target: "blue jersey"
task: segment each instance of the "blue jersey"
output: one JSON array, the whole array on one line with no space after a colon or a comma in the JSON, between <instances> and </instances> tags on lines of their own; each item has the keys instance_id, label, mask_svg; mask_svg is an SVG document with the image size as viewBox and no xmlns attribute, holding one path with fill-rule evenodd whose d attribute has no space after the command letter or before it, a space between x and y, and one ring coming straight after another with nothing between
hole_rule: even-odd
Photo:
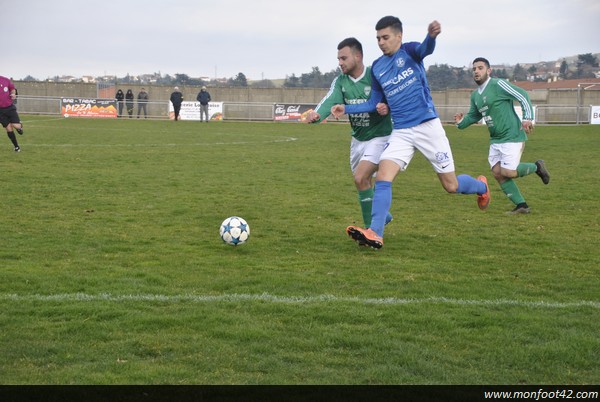
<instances>
[{"instance_id":1,"label":"blue jersey","mask_svg":"<svg viewBox=\"0 0 600 402\"><path fill-rule=\"evenodd\" d=\"M404 43L396 53L390 56L383 55L374 62L371 69L372 77L372 91L368 102L352 105L345 105L346 114L353 114L375 111L377 103L386 102L389 106L394 129L399 129L413 127L421 123L438 117L431 96L423 61L426 56L432 54L435 47L435 40L428 35L422 43L414 42Z\"/></svg>"}]
</instances>

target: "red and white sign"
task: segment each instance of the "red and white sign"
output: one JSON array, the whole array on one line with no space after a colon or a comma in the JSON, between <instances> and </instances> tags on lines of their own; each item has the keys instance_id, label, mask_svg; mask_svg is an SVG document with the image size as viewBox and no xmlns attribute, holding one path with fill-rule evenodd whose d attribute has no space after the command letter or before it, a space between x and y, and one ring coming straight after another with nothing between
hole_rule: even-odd
<instances>
[{"instance_id":1,"label":"red and white sign","mask_svg":"<svg viewBox=\"0 0 600 402\"><path fill-rule=\"evenodd\" d=\"M81 117L104 118L117 118L117 114L116 101L108 99L98 99L90 98L86 99L82 98L61 98L61 114L65 117Z\"/></svg>"}]
</instances>

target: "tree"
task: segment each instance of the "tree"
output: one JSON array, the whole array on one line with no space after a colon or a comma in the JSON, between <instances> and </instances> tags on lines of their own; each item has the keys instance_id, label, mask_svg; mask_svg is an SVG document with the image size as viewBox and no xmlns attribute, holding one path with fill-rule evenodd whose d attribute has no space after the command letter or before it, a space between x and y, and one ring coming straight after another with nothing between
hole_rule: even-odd
<instances>
[{"instance_id":1,"label":"tree","mask_svg":"<svg viewBox=\"0 0 600 402\"><path fill-rule=\"evenodd\" d=\"M338 66L336 69L324 74L323 77L323 83L326 87L330 87L332 82L341 74L341 70Z\"/></svg>"},{"instance_id":2,"label":"tree","mask_svg":"<svg viewBox=\"0 0 600 402\"><path fill-rule=\"evenodd\" d=\"M238 73L236 77L228 80L228 82L231 86L238 87L247 87L248 85L247 79L245 75L241 72L239 73Z\"/></svg>"},{"instance_id":3,"label":"tree","mask_svg":"<svg viewBox=\"0 0 600 402\"><path fill-rule=\"evenodd\" d=\"M318 67L313 67L311 73L302 74L300 78L301 85L302 87L317 88L324 88L329 86L325 80L323 75Z\"/></svg>"},{"instance_id":4,"label":"tree","mask_svg":"<svg viewBox=\"0 0 600 402\"><path fill-rule=\"evenodd\" d=\"M186 74L176 73L175 76L174 83L178 85L191 85L191 81L190 77Z\"/></svg>"},{"instance_id":5,"label":"tree","mask_svg":"<svg viewBox=\"0 0 600 402\"><path fill-rule=\"evenodd\" d=\"M274 88L276 87L274 83L271 80L265 79L251 83L251 87L256 88Z\"/></svg>"},{"instance_id":6,"label":"tree","mask_svg":"<svg viewBox=\"0 0 600 402\"><path fill-rule=\"evenodd\" d=\"M506 69L496 69L498 70L493 70L493 73L492 73L494 77L504 79L508 79L509 77L507 72Z\"/></svg>"},{"instance_id":7,"label":"tree","mask_svg":"<svg viewBox=\"0 0 600 402\"><path fill-rule=\"evenodd\" d=\"M311 72L309 73L302 74L299 79L299 82L297 86L311 88L328 88L336 77L340 74L341 70L339 68L324 74L320 71L319 67L313 67Z\"/></svg>"},{"instance_id":8,"label":"tree","mask_svg":"<svg viewBox=\"0 0 600 402\"><path fill-rule=\"evenodd\" d=\"M126 84L134 83L134 79L128 72L127 75L119 80L121 83Z\"/></svg>"},{"instance_id":9,"label":"tree","mask_svg":"<svg viewBox=\"0 0 600 402\"><path fill-rule=\"evenodd\" d=\"M599 64L597 58L591 52L586 54L582 54L578 55L578 59L576 65L576 78L594 78L595 76L593 70L598 67Z\"/></svg>"},{"instance_id":10,"label":"tree","mask_svg":"<svg viewBox=\"0 0 600 402\"><path fill-rule=\"evenodd\" d=\"M526 81L527 79L527 73L525 69L519 64L516 64L513 71L512 78L513 81Z\"/></svg>"},{"instance_id":11,"label":"tree","mask_svg":"<svg viewBox=\"0 0 600 402\"><path fill-rule=\"evenodd\" d=\"M564 58L560 66L559 73L559 77L563 79L567 79L569 74L569 71L568 64Z\"/></svg>"},{"instance_id":12,"label":"tree","mask_svg":"<svg viewBox=\"0 0 600 402\"><path fill-rule=\"evenodd\" d=\"M294 74L290 75L292 76L286 76L283 86L289 88L301 87L300 86L300 78L298 77Z\"/></svg>"},{"instance_id":13,"label":"tree","mask_svg":"<svg viewBox=\"0 0 600 402\"><path fill-rule=\"evenodd\" d=\"M444 90L453 86L452 83L454 81L454 77L451 68L446 64L442 64L440 65L436 64L429 67L427 71L427 80L432 90Z\"/></svg>"},{"instance_id":14,"label":"tree","mask_svg":"<svg viewBox=\"0 0 600 402\"><path fill-rule=\"evenodd\" d=\"M470 69L460 68L453 68L456 76L456 85L452 88L471 88L476 85L474 81L472 72Z\"/></svg>"},{"instance_id":15,"label":"tree","mask_svg":"<svg viewBox=\"0 0 600 402\"><path fill-rule=\"evenodd\" d=\"M437 64L429 67L427 71L427 79L431 89L437 91L445 90L451 88L470 88L474 86L473 78L470 70L460 67L452 67L446 64L437 65Z\"/></svg>"}]
</instances>

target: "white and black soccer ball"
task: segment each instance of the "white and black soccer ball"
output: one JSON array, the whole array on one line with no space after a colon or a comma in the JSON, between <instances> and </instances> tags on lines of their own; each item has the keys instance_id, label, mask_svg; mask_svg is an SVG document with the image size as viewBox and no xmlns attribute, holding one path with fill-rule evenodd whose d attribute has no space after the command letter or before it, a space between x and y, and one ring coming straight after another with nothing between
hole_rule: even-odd
<instances>
[{"instance_id":1,"label":"white and black soccer ball","mask_svg":"<svg viewBox=\"0 0 600 402\"><path fill-rule=\"evenodd\" d=\"M222 240L227 244L235 246L240 245L248 241L250 233L250 228L247 222L242 218L237 216L229 217L223 221L220 227L220 235Z\"/></svg>"}]
</instances>

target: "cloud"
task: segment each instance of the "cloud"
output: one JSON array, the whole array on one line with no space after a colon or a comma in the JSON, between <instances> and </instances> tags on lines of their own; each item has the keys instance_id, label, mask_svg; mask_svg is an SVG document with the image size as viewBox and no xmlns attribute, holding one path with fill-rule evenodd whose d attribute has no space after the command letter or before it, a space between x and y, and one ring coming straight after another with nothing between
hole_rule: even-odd
<instances>
[{"instance_id":1,"label":"cloud","mask_svg":"<svg viewBox=\"0 0 600 402\"><path fill-rule=\"evenodd\" d=\"M494 63L512 64L551 60L561 57L599 52L595 40L599 35L600 2L596 0L576 0L558 3L541 0L507 0L493 3L465 0L432 0L417 7L391 2L384 11L362 0L347 0L343 2L308 0L301 2L223 0L210 2L139 0L69 3L53 0L24 0L10 2L3 6L5 15L16 16L14 24L1 24L0 35L11 40L9 62L4 62L2 74L19 79L29 75L42 79L56 75L118 75L160 72L164 74L184 73L191 76L232 77L242 71L249 79L280 78L293 74L300 75L318 66L324 73L337 67L336 46L344 37L355 36L363 43L365 58L369 62L380 56L375 37L375 23L385 14L396 15L404 22L404 41L423 41L429 21L440 20L443 29L434 54L426 59L426 64L468 65L475 56L484 55Z\"/></svg>"}]
</instances>

